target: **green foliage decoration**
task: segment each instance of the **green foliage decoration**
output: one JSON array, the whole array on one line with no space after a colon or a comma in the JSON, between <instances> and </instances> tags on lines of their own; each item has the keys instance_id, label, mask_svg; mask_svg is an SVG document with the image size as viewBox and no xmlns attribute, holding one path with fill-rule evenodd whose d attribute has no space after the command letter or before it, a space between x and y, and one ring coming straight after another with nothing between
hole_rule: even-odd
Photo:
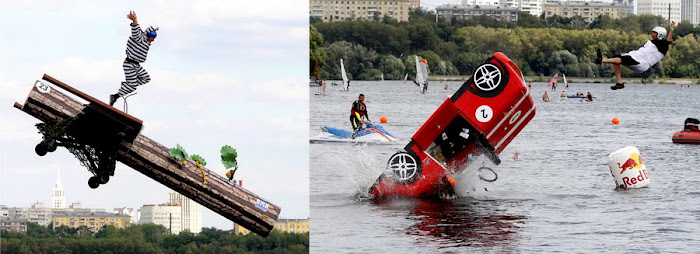
<instances>
[{"instance_id":1,"label":"green foliage decoration","mask_svg":"<svg viewBox=\"0 0 700 254\"><path fill-rule=\"evenodd\" d=\"M232 168L233 167L237 167L237 150L228 145L224 145L221 149L221 159L222 163L226 169Z\"/></svg>"}]
</instances>

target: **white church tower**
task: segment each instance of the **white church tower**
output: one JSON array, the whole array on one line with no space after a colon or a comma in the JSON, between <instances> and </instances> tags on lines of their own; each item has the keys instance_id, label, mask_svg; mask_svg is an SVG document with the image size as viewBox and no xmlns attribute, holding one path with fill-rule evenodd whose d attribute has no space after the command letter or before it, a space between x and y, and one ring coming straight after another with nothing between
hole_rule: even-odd
<instances>
[{"instance_id":1,"label":"white church tower","mask_svg":"<svg viewBox=\"0 0 700 254\"><path fill-rule=\"evenodd\" d=\"M174 191L170 190L169 195L169 202L174 203L179 202L181 205L182 230L188 230L193 233L200 233L202 228L202 206L194 201L179 193Z\"/></svg>"},{"instance_id":2,"label":"white church tower","mask_svg":"<svg viewBox=\"0 0 700 254\"><path fill-rule=\"evenodd\" d=\"M54 188L52 199L52 204L51 208L66 208L66 200L64 191L61 180L60 171L59 169L58 174L57 181Z\"/></svg>"}]
</instances>

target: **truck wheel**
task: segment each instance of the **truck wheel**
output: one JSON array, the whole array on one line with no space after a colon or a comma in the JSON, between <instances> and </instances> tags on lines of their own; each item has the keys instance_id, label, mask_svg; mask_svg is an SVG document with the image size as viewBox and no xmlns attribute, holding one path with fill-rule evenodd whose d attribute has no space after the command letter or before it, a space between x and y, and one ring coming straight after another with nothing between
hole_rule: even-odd
<instances>
[{"instance_id":1,"label":"truck wheel","mask_svg":"<svg viewBox=\"0 0 700 254\"><path fill-rule=\"evenodd\" d=\"M88 184L90 188L95 189L99 186L98 178L95 176L91 177L90 177L88 181Z\"/></svg>"},{"instance_id":2,"label":"truck wheel","mask_svg":"<svg viewBox=\"0 0 700 254\"><path fill-rule=\"evenodd\" d=\"M46 141L43 141L41 142L35 146L35 151L37 155L42 156L46 155L47 154L49 149L48 148L45 142Z\"/></svg>"},{"instance_id":3,"label":"truck wheel","mask_svg":"<svg viewBox=\"0 0 700 254\"><path fill-rule=\"evenodd\" d=\"M55 152L58 146L58 142L54 139L50 139L45 141L47 145L48 152Z\"/></svg>"},{"instance_id":4,"label":"truck wheel","mask_svg":"<svg viewBox=\"0 0 700 254\"><path fill-rule=\"evenodd\" d=\"M393 173L393 177L398 183L403 184L410 184L416 181L416 180L421 174L421 165L419 160L412 155L408 153L401 151L391 156L388 162L387 168Z\"/></svg>"},{"instance_id":5,"label":"truck wheel","mask_svg":"<svg viewBox=\"0 0 700 254\"><path fill-rule=\"evenodd\" d=\"M472 77L473 83L470 90L475 94L481 97L489 97L487 98L495 97L503 91L509 80L509 74L503 65L499 66L500 62L496 63L489 61L480 65L475 71Z\"/></svg>"},{"instance_id":6,"label":"truck wheel","mask_svg":"<svg viewBox=\"0 0 700 254\"><path fill-rule=\"evenodd\" d=\"M102 184L106 184L109 180L110 176L108 174L104 173L105 174L98 175L99 179L99 183Z\"/></svg>"}]
</instances>

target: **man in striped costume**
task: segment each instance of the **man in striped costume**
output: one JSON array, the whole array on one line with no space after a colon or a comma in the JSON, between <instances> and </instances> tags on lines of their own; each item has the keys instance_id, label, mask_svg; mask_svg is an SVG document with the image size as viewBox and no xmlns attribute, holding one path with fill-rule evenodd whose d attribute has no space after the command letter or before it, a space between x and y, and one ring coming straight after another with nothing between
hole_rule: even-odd
<instances>
[{"instance_id":1,"label":"man in striped costume","mask_svg":"<svg viewBox=\"0 0 700 254\"><path fill-rule=\"evenodd\" d=\"M123 67L125 75L125 82L122 82L117 94L110 94L110 105L113 105L119 97L122 97L135 91L137 86L144 85L150 81L150 77L144 68L139 64L145 62L151 43L156 39L158 28L154 28L150 26L144 31L142 31L137 21L137 16L132 10L126 17L132 21L131 25L131 35L128 39L126 53L127 56L123 64Z\"/></svg>"}]
</instances>

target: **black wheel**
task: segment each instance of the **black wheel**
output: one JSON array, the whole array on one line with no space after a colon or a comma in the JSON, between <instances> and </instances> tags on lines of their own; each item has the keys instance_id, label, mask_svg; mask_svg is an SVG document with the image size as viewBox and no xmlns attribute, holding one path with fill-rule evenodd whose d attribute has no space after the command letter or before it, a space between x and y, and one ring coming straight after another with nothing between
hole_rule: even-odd
<instances>
[{"instance_id":1,"label":"black wheel","mask_svg":"<svg viewBox=\"0 0 700 254\"><path fill-rule=\"evenodd\" d=\"M404 184L410 184L416 181L416 180L421 174L421 165L419 160L414 156L408 153L404 152L398 152L391 156L388 162L387 168L393 173L393 177L397 183Z\"/></svg>"},{"instance_id":2,"label":"black wheel","mask_svg":"<svg viewBox=\"0 0 700 254\"><path fill-rule=\"evenodd\" d=\"M509 80L509 74L503 63L496 59L495 63L490 60L478 66L471 78L472 83L469 87L471 92L481 97L485 97L489 98L494 97L501 93L505 88Z\"/></svg>"},{"instance_id":3,"label":"black wheel","mask_svg":"<svg viewBox=\"0 0 700 254\"><path fill-rule=\"evenodd\" d=\"M99 179L99 183L102 184L106 184L109 180L110 176L107 174L100 174L102 175L98 175Z\"/></svg>"},{"instance_id":4,"label":"black wheel","mask_svg":"<svg viewBox=\"0 0 700 254\"><path fill-rule=\"evenodd\" d=\"M48 152L55 152L58 146L58 142L54 139L48 139L50 140L46 140L46 141Z\"/></svg>"},{"instance_id":5,"label":"black wheel","mask_svg":"<svg viewBox=\"0 0 700 254\"><path fill-rule=\"evenodd\" d=\"M43 156L47 154L49 150L49 149L46 144L45 141L43 141L36 145L35 150L36 154L40 156Z\"/></svg>"},{"instance_id":6,"label":"black wheel","mask_svg":"<svg viewBox=\"0 0 700 254\"><path fill-rule=\"evenodd\" d=\"M91 177L90 177L88 181L88 184L90 188L94 189L98 187L100 183L98 181L100 180L95 176Z\"/></svg>"}]
</instances>

